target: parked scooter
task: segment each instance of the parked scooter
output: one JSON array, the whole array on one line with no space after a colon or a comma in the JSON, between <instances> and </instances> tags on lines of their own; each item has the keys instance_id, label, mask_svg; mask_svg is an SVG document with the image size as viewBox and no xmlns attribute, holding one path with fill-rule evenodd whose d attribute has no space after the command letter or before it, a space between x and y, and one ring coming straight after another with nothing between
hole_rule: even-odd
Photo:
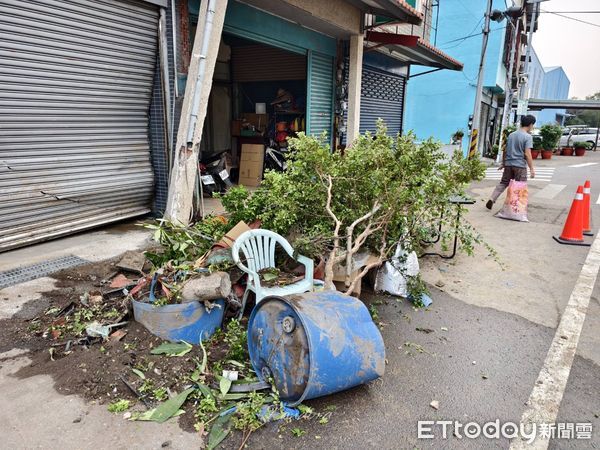
<instances>
[{"instance_id":1,"label":"parked scooter","mask_svg":"<svg viewBox=\"0 0 600 450\"><path fill-rule=\"evenodd\" d=\"M233 185L230 179L229 174L225 166L225 151L220 152L206 157L201 157L199 164L204 195L212 197L215 192L223 193Z\"/></svg>"}]
</instances>

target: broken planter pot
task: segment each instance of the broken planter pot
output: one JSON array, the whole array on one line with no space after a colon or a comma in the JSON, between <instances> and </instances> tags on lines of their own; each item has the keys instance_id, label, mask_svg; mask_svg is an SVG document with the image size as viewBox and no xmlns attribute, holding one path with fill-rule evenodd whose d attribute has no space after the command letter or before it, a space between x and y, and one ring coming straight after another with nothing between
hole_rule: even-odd
<instances>
[{"instance_id":1,"label":"broken planter pot","mask_svg":"<svg viewBox=\"0 0 600 450\"><path fill-rule=\"evenodd\" d=\"M132 300L134 314L134 318L153 334L161 338L172 342L185 341L191 344L198 344L203 340L208 339L222 324L226 303L224 299L220 299L213 302L213 307L209 310L203 302L198 301L160 306L154 306L153 304Z\"/></svg>"},{"instance_id":2,"label":"broken planter pot","mask_svg":"<svg viewBox=\"0 0 600 450\"><path fill-rule=\"evenodd\" d=\"M266 297L253 309L248 326L248 342L250 358L254 369L261 381L272 380L282 399L290 406L295 406L305 400L335 393L377 379L383 375L385 367L385 350L383 340L367 309L360 300L335 291L324 291L282 297L276 296Z\"/></svg>"}]
</instances>

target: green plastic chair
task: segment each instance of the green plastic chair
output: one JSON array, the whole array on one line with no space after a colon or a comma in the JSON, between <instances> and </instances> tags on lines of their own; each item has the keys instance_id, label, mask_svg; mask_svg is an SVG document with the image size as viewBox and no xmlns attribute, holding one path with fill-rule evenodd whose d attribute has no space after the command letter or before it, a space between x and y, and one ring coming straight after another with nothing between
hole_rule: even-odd
<instances>
[{"instance_id":1,"label":"green plastic chair","mask_svg":"<svg viewBox=\"0 0 600 450\"><path fill-rule=\"evenodd\" d=\"M283 296L313 291L313 276L314 264L313 260L305 256L299 255L295 259L305 267L305 279L286 286L274 287L267 287L261 286L259 271L266 268L275 267L275 248L278 243L287 253L290 257L294 258L294 250L287 240L282 236L272 231L263 229L245 231L235 241L232 248L232 254L233 260L242 271L248 274L247 287L242 300L242 306L239 316L241 318L250 291L255 293L257 305L266 296ZM246 266L240 258L240 251L244 255Z\"/></svg>"}]
</instances>

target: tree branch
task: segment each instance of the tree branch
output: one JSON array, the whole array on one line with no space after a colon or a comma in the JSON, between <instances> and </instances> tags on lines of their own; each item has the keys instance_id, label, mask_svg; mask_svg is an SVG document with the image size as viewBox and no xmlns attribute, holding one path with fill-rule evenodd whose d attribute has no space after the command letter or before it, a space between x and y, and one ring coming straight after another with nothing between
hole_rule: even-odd
<instances>
[{"instance_id":1,"label":"tree branch","mask_svg":"<svg viewBox=\"0 0 600 450\"><path fill-rule=\"evenodd\" d=\"M342 223L335 214L332 209L333 185L333 180L331 175L327 175L327 194L326 211L334 221L335 224L333 242L333 247L330 253L325 266L325 279L324 281L326 289L335 289L335 286L333 282L334 274L333 267L339 260L343 260L343 255L340 259L338 255L340 237L339 234ZM319 175L323 181L323 177L320 173Z\"/></svg>"}]
</instances>

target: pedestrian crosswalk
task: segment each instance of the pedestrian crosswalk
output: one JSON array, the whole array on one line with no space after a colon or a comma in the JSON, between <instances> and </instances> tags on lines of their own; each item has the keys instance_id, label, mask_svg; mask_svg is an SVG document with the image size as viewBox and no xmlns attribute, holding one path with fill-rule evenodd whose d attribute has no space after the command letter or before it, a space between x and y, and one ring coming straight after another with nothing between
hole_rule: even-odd
<instances>
[{"instance_id":1,"label":"pedestrian crosswalk","mask_svg":"<svg viewBox=\"0 0 600 450\"><path fill-rule=\"evenodd\" d=\"M534 179L531 178L531 174L528 172L528 181L533 182L548 182L552 181L555 169L554 167L536 167L535 170L536 175ZM491 167L486 169L485 174L485 180L500 181L502 177L502 170L500 170L496 167Z\"/></svg>"}]
</instances>

